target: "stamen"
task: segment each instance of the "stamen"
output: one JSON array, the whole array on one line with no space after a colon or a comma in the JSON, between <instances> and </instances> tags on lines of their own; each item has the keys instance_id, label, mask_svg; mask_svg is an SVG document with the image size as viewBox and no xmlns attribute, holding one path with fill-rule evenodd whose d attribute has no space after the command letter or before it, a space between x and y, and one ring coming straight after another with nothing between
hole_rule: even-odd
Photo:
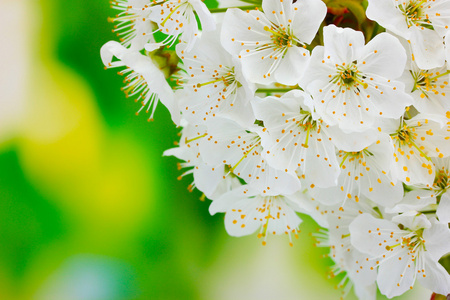
<instances>
[{"instance_id":1,"label":"stamen","mask_svg":"<svg viewBox=\"0 0 450 300\"><path fill-rule=\"evenodd\" d=\"M206 133L202 135L188 140L186 136L185 140L185 144L189 144L191 142L202 138L208 135L206 134L208 133Z\"/></svg>"},{"instance_id":2,"label":"stamen","mask_svg":"<svg viewBox=\"0 0 450 300\"><path fill-rule=\"evenodd\" d=\"M440 74L434 77L429 79L431 81L435 81L435 80L448 74L450 74L450 70L447 71L447 72Z\"/></svg>"},{"instance_id":3,"label":"stamen","mask_svg":"<svg viewBox=\"0 0 450 300\"><path fill-rule=\"evenodd\" d=\"M230 172L233 172L237 167L248 155L249 154L250 154L253 149L260 145L260 141L258 141L255 145L246 152L245 152L243 156L230 170Z\"/></svg>"},{"instance_id":4,"label":"stamen","mask_svg":"<svg viewBox=\"0 0 450 300\"><path fill-rule=\"evenodd\" d=\"M165 24L173 14L174 13L183 5L185 5L185 3L181 3L181 4L175 7L163 21L161 24L163 27Z\"/></svg>"}]
</instances>

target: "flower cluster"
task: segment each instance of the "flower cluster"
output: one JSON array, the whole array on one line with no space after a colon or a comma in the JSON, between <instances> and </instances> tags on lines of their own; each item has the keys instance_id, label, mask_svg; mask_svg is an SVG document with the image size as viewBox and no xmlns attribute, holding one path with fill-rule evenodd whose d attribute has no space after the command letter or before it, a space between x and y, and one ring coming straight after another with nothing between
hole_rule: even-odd
<instances>
[{"instance_id":1,"label":"flower cluster","mask_svg":"<svg viewBox=\"0 0 450 300\"><path fill-rule=\"evenodd\" d=\"M269 235L287 235L292 245L292 237L297 237L301 220L297 213L308 214L324 227L316 237L318 245L330 248L330 256L336 264L331 273L333 277L343 272L344 293L353 286L359 299L375 299L377 288L389 298L400 295L413 287L416 281L437 294L450 295L450 275L438 261L450 252L450 28L450 0L369 0L366 11L368 27L361 31L338 26L343 16L329 20L330 13L348 13L348 9L326 8L333 0L274 0L218 1L225 8L208 8L201 0L113 0L113 7L121 12L112 19L121 42L110 41L101 48L101 56L106 68L121 68L119 73L125 76L125 93L143 105L138 111L146 110L152 120L159 101L169 110L174 123L182 128L178 146L165 152L182 160L183 175L194 174L190 189L198 189L211 201L210 214L225 213L225 228L231 236L242 236L257 232L265 245ZM155 57L160 52L173 53L177 62L167 75L161 69L165 67Z\"/></svg>"}]
</instances>

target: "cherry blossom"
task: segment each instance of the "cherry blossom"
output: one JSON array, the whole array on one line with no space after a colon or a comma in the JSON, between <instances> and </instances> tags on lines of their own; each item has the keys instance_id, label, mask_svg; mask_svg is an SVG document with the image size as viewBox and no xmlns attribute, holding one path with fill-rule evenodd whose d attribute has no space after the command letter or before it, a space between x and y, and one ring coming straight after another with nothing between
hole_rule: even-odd
<instances>
[{"instance_id":1,"label":"cherry blossom","mask_svg":"<svg viewBox=\"0 0 450 300\"><path fill-rule=\"evenodd\" d=\"M292 194L300 189L300 182L296 176L276 169L270 166L265 158L261 155L264 151L261 142L261 137L264 133L264 128L255 125L247 128L241 126L237 123L229 119L217 117L213 120L208 121L206 125L208 129L208 135L200 147L205 162L211 165L222 163L229 167L229 172L241 178L247 183L260 190L262 194L269 195L277 195L283 193L288 194Z\"/></svg>"},{"instance_id":2,"label":"cherry blossom","mask_svg":"<svg viewBox=\"0 0 450 300\"><path fill-rule=\"evenodd\" d=\"M150 4L150 0L115 0L111 2L113 8L121 11L118 15L108 19L112 22L116 23L113 30L120 38L121 43L126 47L131 46L132 49L140 50L143 49L146 44L150 42L154 42L153 33L155 29L149 18L149 12L147 8Z\"/></svg>"},{"instance_id":3,"label":"cherry blossom","mask_svg":"<svg viewBox=\"0 0 450 300\"><path fill-rule=\"evenodd\" d=\"M445 64L445 57L443 39L445 35L449 32L450 20L450 0L444 0L369 0L369 5L367 9L367 17L377 22L384 27L407 40L411 45L413 52L413 57L420 69L431 69L441 67Z\"/></svg>"},{"instance_id":4,"label":"cherry blossom","mask_svg":"<svg viewBox=\"0 0 450 300\"><path fill-rule=\"evenodd\" d=\"M225 226L228 233L233 236L241 236L251 234L260 229L258 237L264 237L263 245L265 245L269 233L275 235L288 234L292 246L291 234L297 235L299 224L302 222L295 212L300 210L298 203L301 201L301 193L297 193L292 195L276 195L272 196L262 195L257 189L253 189L247 186L243 186L224 194L211 203L209 210L212 215L218 212L225 212Z\"/></svg>"},{"instance_id":5,"label":"cherry blossom","mask_svg":"<svg viewBox=\"0 0 450 300\"><path fill-rule=\"evenodd\" d=\"M183 41L187 43L186 51L189 51L193 46L198 36L198 26L196 16L197 14L202 26L206 31L215 29L215 23L211 14L204 3L200 0L151 0L149 7L149 19L158 24L159 31L167 35L167 38L162 42L166 44L171 44L175 43L178 37Z\"/></svg>"},{"instance_id":6,"label":"cherry blossom","mask_svg":"<svg viewBox=\"0 0 450 300\"><path fill-rule=\"evenodd\" d=\"M381 292L390 298L400 295L412 288L416 279L424 286L438 293L446 295L450 292L450 276L447 272L437 261L450 250L450 231L448 226L426 218L423 214L412 211L395 217L391 220L378 219L369 214L358 216L350 225L350 235L352 244L360 251L367 254L369 260L375 261L378 266L377 282Z\"/></svg>"},{"instance_id":7,"label":"cherry blossom","mask_svg":"<svg viewBox=\"0 0 450 300\"><path fill-rule=\"evenodd\" d=\"M313 96L315 109L325 122L331 125L337 125L344 130L351 131L364 131L372 127L378 118L387 118L396 119L403 115L405 107L411 104L412 99L404 90L404 84L395 80L402 75L406 62L405 50L395 37L386 33L379 34L365 46L363 33L346 28L338 28L332 25L324 28L324 47L319 46L314 49L310 63L299 84Z\"/></svg>"},{"instance_id":8,"label":"cherry blossom","mask_svg":"<svg viewBox=\"0 0 450 300\"><path fill-rule=\"evenodd\" d=\"M255 87L249 84L242 74L240 63L237 59L233 59L220 45L218 31L204 33L199 41L190 52L186 51L187 44L178 44L177 49L180 57L183 61L182 67L187 73L183 87L187 95L180 100L180 110L182 110L186 119L193 123L199 124L205 122L210 118L217 116L223 116L234 120L244 125L251 125L254 121L253 113L250 101L253 97Z\"/></svg>"},{"instance_id":9,"label":"cherry blossom","mask_svg":"<svg viewBox=\"0 0 450 300\"><path fill-rule=\"evenodd\" d=\"M434 293L445 295L450 294L450 275L438 261L450 254L450 103L449 99L450 58L450 0L369 0L366 18L362 1L280 0L242 0L216 1L186 0L113 0L112 6L120 12L113 20L120 42L109 41L101 48L101 58L106 68L120 68L119 74L125 76L124 93L143 105L138 112L147 111L153 120L157 104L161 101L180 130L175 146L162 154L177 157L180 180L188 178L188 191L199 190L201 200L210 199L210 214L225 213L225 230L232 236L257 235L265 246L270 235L287 235L292 247L292 237L298 237L302 220L298 213L309 215L320 227L314 235L318 246L329 248L328 256L334 263L328 275L338 278L343 299L352 289L360 300L376 300L377 289L389 298L398 296L413 288L416 280ZM348 14L356 17L358 24L345 22ZM336 15L336 2L343 7L344 15ZM347 2L355 6L345 14Z\"/></svg>"},{"instance_id":10,"label":"cherry blossom","mask_svg":"<svg viewBox=\"0 0 450 300\"><path fill-rule=\"evenodd\" d=\"M263 0L262 7L264 12L253 10L245 12L239 9L229 9L225 16L221 40L225 49L241 59L245 76L252 82L267 84L276 81L284 84L295 85L301 77L309 58L309 51L305 49L306 45L312 41L326 13L326 7L322 1L316 0L303 0L295 2L276 0Z\"/></svg>"},{"instance_id":11,"label":"cherry blossom","mask_svg":"<svg viewBox=\"0 0 450 300\"><path fill-rule=\"evenodd\" d=\"M106 68L125 67L119 74L126 75L124 91L127 97L136 97L135 102L141 102L142 105L138 113L144 110L150 114L149 120L152 120L159 100L164 104L171 114L172 120L177 124L180 120L180 114L172 90L161 71L156 67L150 58L130 49L127 49L117 42L111 41L103 46L101 50L101 58ZM118 61L113 61L114 57L118 58Z\"/></svg>"}]
</instances>

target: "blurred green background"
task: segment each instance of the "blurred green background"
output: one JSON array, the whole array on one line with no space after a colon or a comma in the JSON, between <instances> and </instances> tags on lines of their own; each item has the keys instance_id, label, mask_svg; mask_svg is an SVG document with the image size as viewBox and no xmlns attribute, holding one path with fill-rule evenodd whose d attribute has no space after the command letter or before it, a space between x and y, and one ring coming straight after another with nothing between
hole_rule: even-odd
<instances>
[{"instance_id":1,"label":"blurred green background","mask_svg":"<svg viewBox=\"0 0 450 300\"><path fill-rule=\"evenodd\" d=\"M178 133L163 105L158 108L155 122L147 123L145 115L136 117L137 104L126 98L120 90L123 79L113 70L104 71L99 55L99 48L109 40L116 39L106 18L116 14L106 0L0 0L0 57L0 218L0 299L279 299L338 299L343 291L333 288L340 280L328 280L326 273L331 261L320 257L328 250L314 248L310 234L318 226L305 216L300 237L291 248L286 237L270 237L265 248L256 237L232 238L226 234L223 224L223 215L209 216L208 201L200 201L200 193L186 191L192 178L175 179L181 174L176 167L176 159L162 156L163 151L173 146ZM418 290L415 295L407 294L403 299L427 299L429 292ZM347 299L354 299L352 292Z\"/></svg>"}]
</instances>

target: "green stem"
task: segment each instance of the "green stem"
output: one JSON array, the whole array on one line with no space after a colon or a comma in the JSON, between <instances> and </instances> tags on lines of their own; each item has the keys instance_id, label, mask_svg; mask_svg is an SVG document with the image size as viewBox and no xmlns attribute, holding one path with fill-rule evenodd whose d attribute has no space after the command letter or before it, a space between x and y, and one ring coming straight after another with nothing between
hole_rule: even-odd
<instances>
[{"instance_id":1,"label":"green stem","mask_svg":"<svg viewBox=\"0 0 450 300\"><path fill-rule=\"evenodd\" d=\"M209 11L212 13L222 13L226 12L229 8L238 8L242 10L253 10L257 9L262 10L262 8L254 5L250 6L246 6L234 7L214 8L209 8Z\"/></svg>"}]
</instances>

